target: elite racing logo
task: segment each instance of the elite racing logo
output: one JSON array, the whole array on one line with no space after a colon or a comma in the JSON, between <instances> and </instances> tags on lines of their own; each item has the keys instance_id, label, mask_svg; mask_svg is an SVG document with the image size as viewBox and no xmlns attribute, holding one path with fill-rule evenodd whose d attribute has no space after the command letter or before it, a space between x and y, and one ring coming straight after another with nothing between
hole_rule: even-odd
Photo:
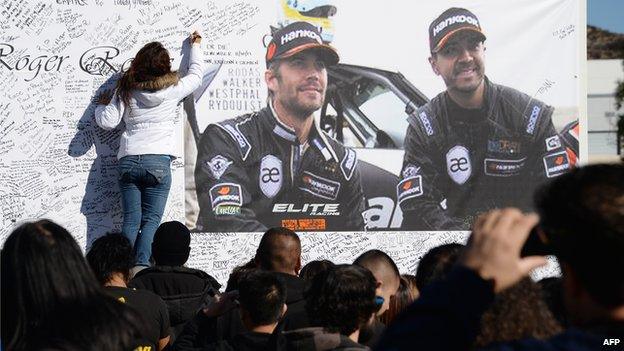
<instances>
[{"instance_id":1,"label":"elite racing logo","mask_svg":"<svg viewBox=\"0 0 624 351\"><path fill-rule=\"evenodd\" d=\"M338 216L340 215L338 203L305 203L298 206L298 205L291 203L276 203L273 207L273 213L299 213L304 215L317 216Z\"/></svg>"}]
</instances>

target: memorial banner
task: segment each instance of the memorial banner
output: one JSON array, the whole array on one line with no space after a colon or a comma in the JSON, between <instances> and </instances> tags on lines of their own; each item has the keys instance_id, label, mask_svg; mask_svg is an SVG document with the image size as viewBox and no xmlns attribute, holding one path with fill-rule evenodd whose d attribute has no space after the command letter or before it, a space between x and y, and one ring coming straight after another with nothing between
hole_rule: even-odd
<instances>
[{"instance_id":1,"label":"memorial banner","mask_svg":"<svg viewBox=\"0 0 624 351\"><path fill-rule=\"evenodd\" d=\"M514 205L530 210L531 188L570 169L578 157L578 125L584 97L581 40L585 32L585 10L580 0L442 1L427 3L398 1L370 2L339 0L177 0L5 0L0 8L0 243L20 221L46 217L66 227L86 250L97 236L121 229L122 215L118 183L117 155L123 124L112 131L102 130L94 121L95 97L114 86L141 46L157 40L169 50L173 66L183 75L188 67L189 33L200 30L206 69L202 86L180 104L176 114L177 157L172 163L173 180L163 220L180 220L195 230L193 265L226 274L236 261L229 258L249 256L255 236L244 236L278 224L302 232L326 232L303 243L309 250L304 258L332 257L347 260L370 246L386 248L402 267L414 267L419 253L440 242L461 240L477 214L495 206ZM315 112L309 140L300 140L296 130L269 107L268 81L283 89L291 76L267 75L266 53L276 31L298 21L308 22L320 31L318 42L333 46L340 56L339 64L326 67L317 88L324 100ZM465 99L474 91L483 91L482 100ZM326 239L343 237L346 247ZM259 129L262 123L270 123L271 129Z\"/></svg>"}]
</instances>

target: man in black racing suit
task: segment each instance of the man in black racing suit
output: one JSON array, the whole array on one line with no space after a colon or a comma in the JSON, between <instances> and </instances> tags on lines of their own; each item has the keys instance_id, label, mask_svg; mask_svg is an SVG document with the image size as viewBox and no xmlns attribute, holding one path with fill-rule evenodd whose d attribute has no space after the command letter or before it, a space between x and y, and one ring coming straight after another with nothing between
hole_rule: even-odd
<instances>
[{"instance_id":1,"label":"man in black racing suit","mask_svg":"<svg viewBox=\"0 0 624 351\"><path fill-rule=\"evenodd\" d=\"M322 43L317 28L305 22L295 22L275 33L267 49L267 70L265 77L269 91L269 105L258 112L245 115L208 126L200 141L195 177L200 211L197 229L218 232L263 231L270 227L283 226L295 230L329 231L334 230L364 230L364 199L358 170L356 153L325 135L316 122L312 113L323 105L327 80L326 65L338 63L338 56L333 48Z\"/></svg>"},{"instance_id":2,"label":"man in black racing suit","mask_svg":"<svg viewBox=\"0 0 624 351\"><path fill-rule=\"evenodd\" d=\"M553 108L517 90L490 82L484 73L483 53L485 36L475 15L466 9L450 8L435 19L429 27L431 56L430 62L435 73L444 79L447 90L419 109L407 119L409 124L405 140L405 153L400 182L397 186L397 197L404 215L403 228L410 230L468 230L477 215L489 209L513 206L530 211L534 189L547 179L563 174L570 169L570 162L551 120Z\"/></svg>"}]
</instances>

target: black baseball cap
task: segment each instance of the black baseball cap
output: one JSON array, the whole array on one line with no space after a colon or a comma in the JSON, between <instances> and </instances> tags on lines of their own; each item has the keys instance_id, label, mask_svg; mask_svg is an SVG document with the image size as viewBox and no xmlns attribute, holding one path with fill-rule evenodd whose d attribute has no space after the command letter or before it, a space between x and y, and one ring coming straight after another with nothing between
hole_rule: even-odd
<instances>
[{"instance_id":1,"label":"black baseball cap","mask_svg":"<svg viewBox=\"0 0 624 351\"><path fill-rule=\"evenodd\" d=\"M453 7L446 10L431 23L429 27L430 52L434 53L441 49L446 43L451 36L461 31L468 30L478 33L484 41L486 37L482 31L479 20L473 13L466 9Z\"/></svg>"},{"instance_id":2,"label":"black baseball cap","mask_svg":"<svg viewBox=\"0 0 624 351\"><path fill-rule=\"evenodd\" d=\"M314 25L301 21L299 22L294 22L284 27L273 33L271 41L267 47L266 57L266 63L267 67L275 60L287 58L305 50L316 50L327 66L334 65L339 62L339 56L336 50L330 45L323 44L320 33Z\"/></svg>"}]
</instances>

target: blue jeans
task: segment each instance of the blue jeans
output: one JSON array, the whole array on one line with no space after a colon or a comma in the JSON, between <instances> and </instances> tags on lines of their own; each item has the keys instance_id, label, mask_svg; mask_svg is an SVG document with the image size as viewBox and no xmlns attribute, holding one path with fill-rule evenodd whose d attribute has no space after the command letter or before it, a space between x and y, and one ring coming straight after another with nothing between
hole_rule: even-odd
<instances>
[{"instance_id":1,"label":"blue jeans","mask_svg":"<svg viewBox=\"0 0 624 351\"><path fill-rule=\"evenodd\" d=\"M155 232L161 221L171 184L171 157L167 155L131 155L123 157L119 162L119 185L121 194L123 213L123 221L122 234L128 238L134 249L135 265L149 266L149 261L151 254L151 246Z\"/></svg>"}]
</instances>

